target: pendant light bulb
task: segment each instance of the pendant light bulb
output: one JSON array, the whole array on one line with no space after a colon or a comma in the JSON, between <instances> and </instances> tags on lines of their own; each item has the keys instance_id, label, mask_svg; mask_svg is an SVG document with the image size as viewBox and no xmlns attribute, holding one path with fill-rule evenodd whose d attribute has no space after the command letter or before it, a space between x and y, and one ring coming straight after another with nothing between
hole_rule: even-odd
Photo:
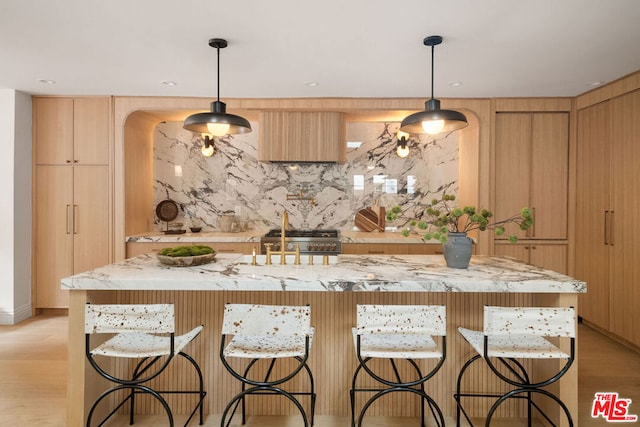
<instances>
[{"instance_id":1,"label":"pendant light bulb","mask_svg":"<svg viewBox=\"0 0 640 427\"><path fill-rule=\"evenodd\" d=\"M214 151L214 147L212 144L207 146L208 145L204 144L203 145L201 149L201 152L204 157L209 157L213 156L215 149Z\"/></svg>"},{"instance_id":2,"label":"pendant light bulb","mask_svg":"<svg viewBox=\"0 0 640 427\"><path fill-rule=\"evenodd\" d=\"M428 120L426 121L422 121L422 127L425 132L430 135L435 135L443 131L445 125L444 120Z\"/></svg>"},{"instance_id":3,"label":"pendant light bulb","mask_svg":"<svg viewBox=\"0 0 640 427\"><path fill-rule=\"evenodd\" d=\"M230 125L226 123L208 123L207 128L210 134L217 137L221 137L226 135L228 134L230 129Z\"/></svg>"},{"instance_id":4,"label":"pendant light bulb","mask_svg":"<svg viewBox=\"0 0 640 427\"><path fill-rule=\"evenodd\" d=\"M408 146L405 145L404 147L402 146L398 146L396 151L397 155L401 158L405 158L410 154L410 150Z\"/></svg>"}]
</instances>

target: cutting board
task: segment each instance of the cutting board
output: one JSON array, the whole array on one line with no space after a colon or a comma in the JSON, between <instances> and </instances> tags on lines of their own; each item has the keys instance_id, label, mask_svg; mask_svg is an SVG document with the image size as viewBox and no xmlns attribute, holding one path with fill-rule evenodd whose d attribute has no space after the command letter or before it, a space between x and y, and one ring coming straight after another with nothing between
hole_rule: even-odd
<instances>
[{"instance_id":1,"label":"cutting board","mask_svg":"<svg viewBox=\"0 0 640 427\"><path fill-rule=\"evenodd\" d=\"M361 231L369 232L374 231L379 231L383 232L385 229L385 208L374 206L365 208L358 211L355 217L355 226Z\"/></svg>"}]
</instances>

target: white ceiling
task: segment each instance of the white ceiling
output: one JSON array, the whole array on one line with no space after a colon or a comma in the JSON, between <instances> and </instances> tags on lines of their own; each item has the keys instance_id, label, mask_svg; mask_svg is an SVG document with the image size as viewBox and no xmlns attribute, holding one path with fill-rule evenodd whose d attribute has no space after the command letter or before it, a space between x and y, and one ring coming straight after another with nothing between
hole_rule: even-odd
<instances>
[{"instance_id":1,"label":"white ceiling","mask_svg":"<svg viewBox=\"0 0 640 427\"><path fill-rule=\"evenodd\" d=\"M0 0L0 87L38 94L216 97L216 51L207 44L212 37L227 38L230 47L221 50L221 98L272 97L430 97L431 50L422 43L424 36L441 35L445 41L435 49L435 97L574 96L592 89L588 82L608 82L640 69L640 0L333 0L100 0ZM55 84L43 84L40 79L55 80ZM177 82L176 86L163 85L164 80ZM463 84L455 88L448 84L456 80ZM304 85L313 80L318 86Z\"/></svg>"}]
</instances>

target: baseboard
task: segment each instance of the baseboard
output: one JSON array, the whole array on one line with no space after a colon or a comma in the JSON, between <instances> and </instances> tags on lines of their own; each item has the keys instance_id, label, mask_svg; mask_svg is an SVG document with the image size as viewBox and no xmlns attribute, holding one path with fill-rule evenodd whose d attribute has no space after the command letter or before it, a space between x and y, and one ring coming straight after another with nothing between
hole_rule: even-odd
<instances>
[{"instance_id":1,"label":"baseboard","mask_svg":"<svg viewBox=\"0 0 640 427\"><path fill-rule=\"evenodd\" d=\"M25 305L13 311L0 311L0 325L13 325L21 322L31 317L32 315L32 307L29 305Z\"/></svg>"},{"instance_id":2,"label":"baseboard","mask_svg":"<svg viewBox=\"0 0 640 427\"><path fill-rule=\"evenodd\" d=\"M640 353L640 348L636 345L621 337L593 324L587 320L581 319L582 323L592 329L611 339L635 352Z\"/></svg>"}]
</instances>

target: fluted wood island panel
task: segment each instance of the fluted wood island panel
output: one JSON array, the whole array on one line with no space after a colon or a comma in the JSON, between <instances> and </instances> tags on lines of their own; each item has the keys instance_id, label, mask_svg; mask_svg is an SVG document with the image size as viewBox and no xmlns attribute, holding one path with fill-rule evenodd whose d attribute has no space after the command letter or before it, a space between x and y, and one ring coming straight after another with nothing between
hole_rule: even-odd
<instances>
[{"instance_id":1,"label":"fluted wood island panel","mask_svg":"<svg viewBox=\"0 0 640 427\"><path fill-rule=\"evenodd\" d=\"M355 304L446 304L448 326L447 359L442 369L426 387L448 416L455 415L453 393L457 371L472 351L457 335L457 326L482 329L482 308L484 304L515 306L576 306L578 294L586 291L585 283L557 273L501 258L474 256L468 270L447 269L441 255L366 256L362 255L340 255L327 266L317 257L311 266L303 255L301 265L293 265L293 258L288 265L264 265L264 257L257 256L258 266L251 265L251 256L219 255L214 263L196 267L181 268L162 266L152 254L140 256L64 279L61 287L71 290L69 350L68 426L83 426L86 407L106 385L99 382L84 360L84 304L88 301L98 303L144 303L171 302L176 304L177 332L182 332L197 324L205 324L205 331L187 350L200 362L207 379L206 411L212 414L221 413L226 403L240 390L237 382L224 370L218 358L222 312L225 303L255 303L297 305L311 304L312 324L316 327L310 364L315 376L318 395L316 413L320 415L348 415L350 379L356 364L351 333L355 320ZM405 393L387 397L371 408L370 413L397 416L418 414L416 398ZM283 399L261 397L249 400L249 413L265 415L295 413L294 409ZM559 392L573 414L577 416L577 365L560 381ZM490 375L479 371L470 387L480 384L493 388L499 387ZM502 411L501 416L518 417L522 415L522 408L510 406ZM182 382L181 368L176 365L177 370L163 379L170 383ZM177 413L185 410L188 404L179 397L170 402ZM488 402L479 402L472 410L477 413L486 412ZM149 412L156 410L141 404L136 411Z\"/></svg>"}]
</instances>

